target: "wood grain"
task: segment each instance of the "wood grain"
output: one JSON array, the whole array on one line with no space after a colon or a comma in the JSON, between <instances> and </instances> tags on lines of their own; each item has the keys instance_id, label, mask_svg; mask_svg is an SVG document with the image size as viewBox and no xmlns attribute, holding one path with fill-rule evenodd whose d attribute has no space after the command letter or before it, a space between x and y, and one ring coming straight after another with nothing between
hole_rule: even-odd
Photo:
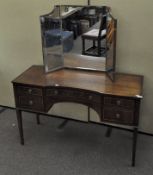
<instances>
[{"instance_id":1,"label":"wood grain","mask_svg":"<svg viewBox=\"0 0 153 175\"><path fill-rule=\"evenodd\" d=\"M79 70L63 69L50 73L46 74L44 71L43 66L32 66L13 81L13 83L17 83L22 84L31 85L43 87L51 86L67 87L71 88L82 89L92 91L103 94L107 94L119 96L132 97L136 98L140 96L142 96L142 88L143 76L118 73L115 74L115 82L112 82L105 73L101 72L87 71Z\"/></svg>"}]
</instances>

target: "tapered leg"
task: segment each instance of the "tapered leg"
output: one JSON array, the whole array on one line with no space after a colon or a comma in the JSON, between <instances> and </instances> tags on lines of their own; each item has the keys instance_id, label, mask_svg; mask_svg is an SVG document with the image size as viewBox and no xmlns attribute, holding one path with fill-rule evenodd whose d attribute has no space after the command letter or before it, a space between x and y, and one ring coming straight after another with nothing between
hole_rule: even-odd
<instances>
[{"instance_id":1,"label":"tapered leg","mask_svg":"<svg viewBox=\"0 0 153 175\"><path fill-rule=\"evenodd\" d=\"M137 139L138 129L136 128L134 128L133 135L133 142L132 155L132 165L134 168L135 164L136 153Z\"/></svg>"},{"instance_id":2,"label":"tapered leg","mask_svg":"<svg viewBox=\"0 0 153 175\"><path fill-rule=\"evenodd\" d=\"M110 126L108 126L105 136L108 137L110 137L112 132L112 127Z\"/></svg>"},{"instance_id":3,"label":"tapered leg","mask_svg":"<svg viewBox=\"0 0 153 175\"><path fill-rule=\"evenodd\" d=\"M22 118L22 114L21 110L16 110L17 118L19 131L20 137L20 141L21 145L24 145L24 140L23 129Z\"/></svg>"},{"instance_id":4,"label":"tapered leg","mask_svg":"<svg viewBox=\"0 0 153 175\"><path fill-rule=\"evenodd\" d=\"M38 126L40 123L40 119L39 114L36 114L36 119Z\"/></svg>"}]
</instances>

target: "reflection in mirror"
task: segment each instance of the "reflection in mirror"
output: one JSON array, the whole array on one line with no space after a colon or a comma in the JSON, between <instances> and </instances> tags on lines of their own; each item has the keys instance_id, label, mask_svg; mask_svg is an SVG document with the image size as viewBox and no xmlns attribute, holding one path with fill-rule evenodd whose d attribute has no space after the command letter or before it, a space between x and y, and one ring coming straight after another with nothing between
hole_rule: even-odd
<instances>
[{"instance_id":1,"label":"reflection in mirror","mask_svg":"<svg viewBox=\"0 0 153 175\"><path fill-rule=\"evenodd\" d=\"M61 37L62 33L62 21L60 18L60 6L56 6L51 13L40 17L41 23L42 41L43 56L44 58L45 71L48 72L52 70L53 71L55 70L63 67L63 49Z\"/></svg>"},{"instance_id":2,"label":"reflection in mirror","mask_svg":"<svg viewBox=\"0 0 153 175\"><path fill-rule=\"evenodd\" d=\"M113 26L112 19L113 19L110 14L110 8L106 6L82 6L58 5L54 7L52 12L46 15L40 17L41 21L42 37L43 52L45 68L46 72L52 71L63 67L72 68L86 69L102 71L107 71L108 67L107 55L110 55L109 62L113 61L114 55L109 54L109 49L108 45L114 49L114 44L112 47L110 43L113 43L114 36L113 32L115 31Z\"/></svg>"}]
</instances>

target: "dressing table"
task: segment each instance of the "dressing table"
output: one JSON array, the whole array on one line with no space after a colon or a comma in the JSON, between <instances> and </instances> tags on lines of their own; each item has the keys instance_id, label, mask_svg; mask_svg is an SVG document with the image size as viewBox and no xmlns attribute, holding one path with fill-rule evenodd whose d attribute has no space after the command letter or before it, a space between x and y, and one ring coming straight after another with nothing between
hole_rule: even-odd
<instances>
[{"instance_id":1,"label":"dressing table","mask_svg":"<svg viewBox=\"0 0 153 175\"><path fill-rule=\"evenodd\" d=\"M53 105L54 104L60 102L71 102L80 103L86 105L90 108L93 108L99 115L100 121L103 122L113 123L125 125L133 126L133 142L132 161L132 165L135 166L135 159L136 145L139 117L140 104L142 97L142 89L143 77L138 75L134 75L115 73L115 82L112 82L105 73L89 71L79 70L64 69L58 70L45 75L44 71L43 66L32 66L13 81L14 92L15 98L17 115L19 130L20 134L21 144L24 144L23 130L22 123L22 111L29 111L37 113L46 114ZM90 116L89 114L87 122L90 122Z\"/></svg>"},{"instance_id":2,"label":"dressing table","mask_svg":"<svg viewBox=\"0 0 153 175\"><path fill-rule=\"evenodd\" d=\"M22 118L22 111L27 111L37 113L37 123L39 123L39 114L47 114L54 104L61 102L68 102L79 103L88 106L88 116L87 123L92 122L90 115L90 108L96 111L99 117L100 124L104 122L111 124L118 124L126 126L131 126L133 129L132 166L135 166L135 159L139 117L140 103L142 98L143 76L120 73L115 73L116 47L116 41L117 21L110 13L110 8L106 7L88 6L60 6L56 6L52 12L46 15L40 16L42 42L44 66L32 66L12 81L13 85L17 116L21 144L24 145L24 140ZM72 37L76 30L70 30L65 23L71 21L73 16L73 24L77 25L77 30L80 30L79 26L82 19L82 14L86 14L86 19L91 20L91 18L87 18L87 11L92 15L92 19L96 16L97 21L87 30L91 31L99 22L98 19L101 19L100 24L100 28L103 28L106 32L100 44L101 40L98 40L98 44L94 39L90 50L98 48L98 54L94 55L89 53L82 53L82 49L78 49L82 42L81 38L85 36L85 33L79 33L77 37ZM75 52L81 50L80 54ZM103 24L103 14L105 19ZM103 54L100 50L104 50ZM108 129L108 136L110 132ZM73 45L69 43L75 43Z\"/></svg>"}]
</instances>

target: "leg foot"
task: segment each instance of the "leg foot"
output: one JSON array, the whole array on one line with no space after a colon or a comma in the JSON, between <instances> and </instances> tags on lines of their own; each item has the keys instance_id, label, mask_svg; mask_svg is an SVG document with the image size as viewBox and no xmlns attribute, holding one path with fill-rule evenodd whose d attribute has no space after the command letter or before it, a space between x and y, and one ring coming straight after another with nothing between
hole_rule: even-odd
<instances>
[{"instance_id":1,"label":"leg foot","mask_svg":"<svg viewBox=\"0 0 153 175\"><path fill-rule=\"evenodd\" d=\"M108 137L110 137L112 132L112 127L109 126L107 129L105 136Z\"/></svg>"},{"instance_id":2,"label":"leg foot","mask_svg":"<svg viewBox=\"0 0 153 175\"><path fill-rule=\"evenodd\" d=\"M135 164L136 150L137 143L137 139L138 129L136 128L134 128L133 135L133 144L132 148L133 146L132 151L132 165L134 168Z\"/></svg>"},{"instance_id":3,"label":"leg foot","mask_svg":"<svg viewBox=\"0 0 153 175\"><path fill-rule=\"evenodd\" d=\"M39 114L36 114L36 120L38 125L40 125L40 119Z\"/></svg>"},{"instance_id":4,"label":"leg foot","mask_svg":"<svg viewBox=\"0 0 153 175\"><path fill-rule=\"evenodd\" d=\"M21 145L24 145L24 140L23 129L22 118L22 114L21 110L16 110L17 118L19 131L20 137L20 141Z\"/></svg>"}]
</instances>

